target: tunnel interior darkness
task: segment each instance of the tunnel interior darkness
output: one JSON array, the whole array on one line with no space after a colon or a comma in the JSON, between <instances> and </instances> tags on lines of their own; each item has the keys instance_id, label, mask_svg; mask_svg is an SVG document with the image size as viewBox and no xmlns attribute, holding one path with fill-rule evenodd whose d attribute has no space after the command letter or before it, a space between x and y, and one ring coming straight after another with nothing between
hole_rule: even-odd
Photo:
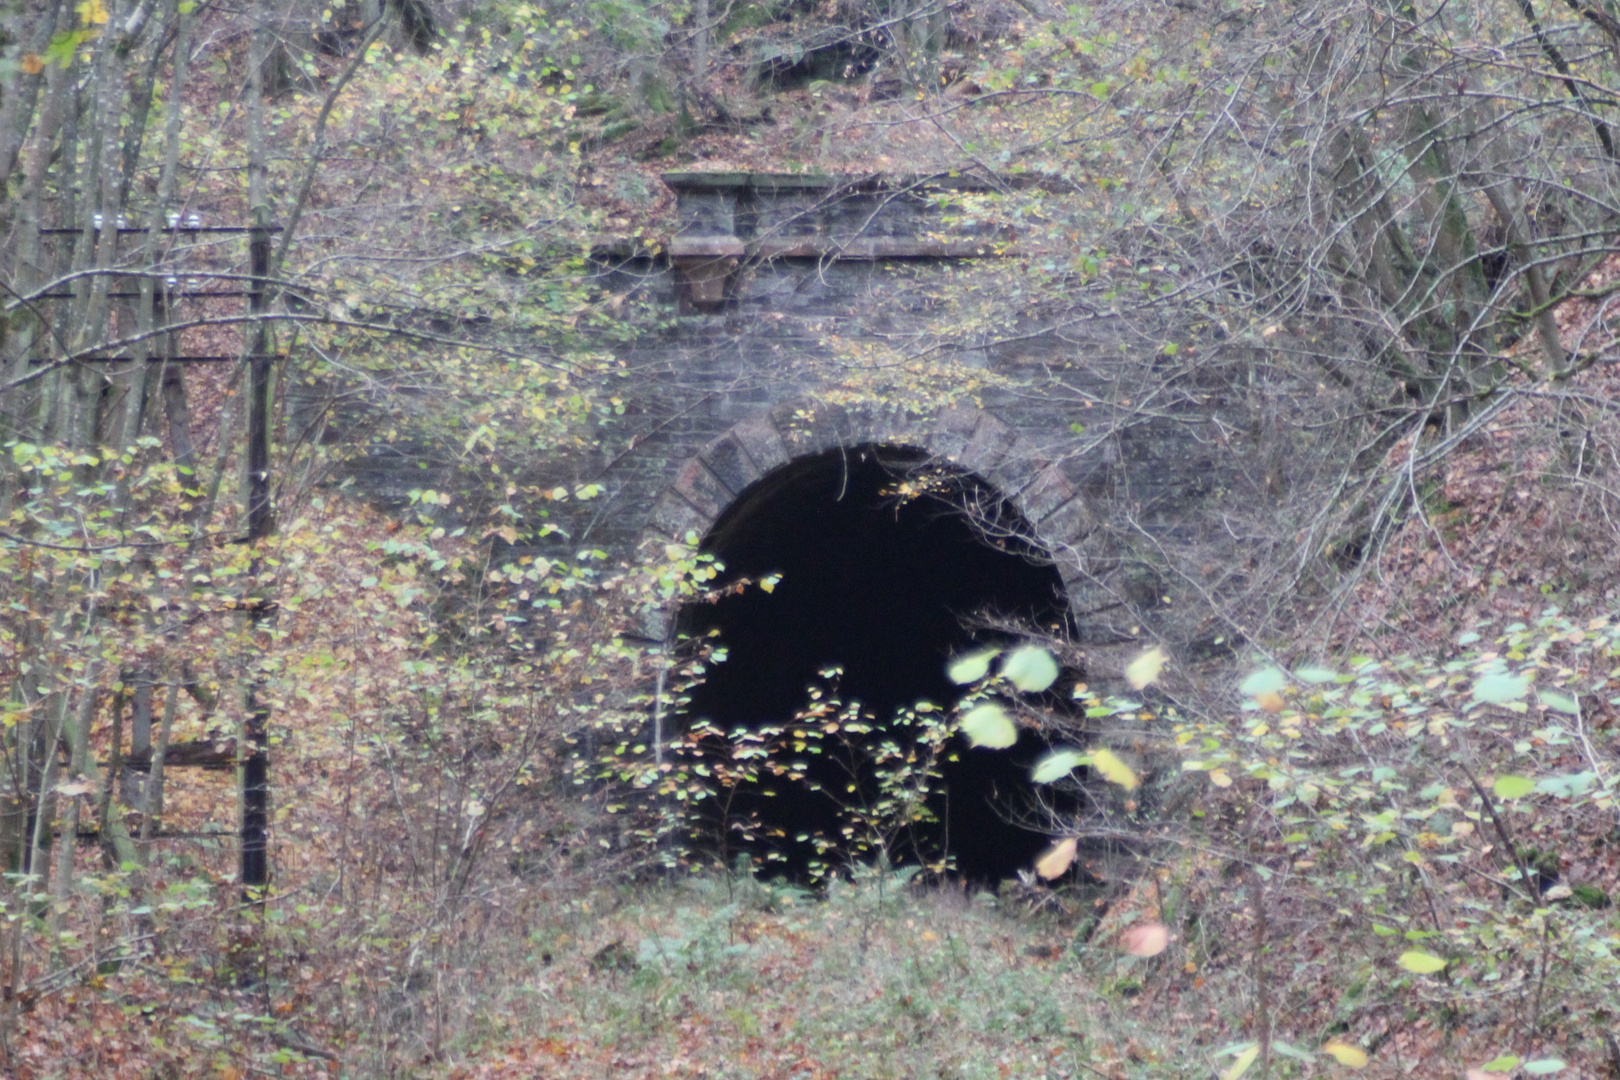
<instances>
[{"instance_id":1,"label":"tunnel interior darkness","mask_svg":"<svg viewBox=\"0 0 1620 1080\"><path fill-rule=\"evenodd\" d=\"M807 706L809 689L824 669L839 666L838 697L859 702L877 725L868 742L885 732L902 741L912 729L892 723L896 711L924 700L949 708L963 692L946 677L948 659L996 636L994 631L968 625L975 616L990 615L1052 628L1068 618L1056 569L1013 540L989 541L959 508L964 498L994 509L1004 526L1021 524L1012 508L971 475L928 473L944 481L932 496L906 499L896 494L897 483L927 463L920 451L866 445L805 458L781 468L746 490L714 525L703 547L725 565L720 582L780 576L770 591L755 584L683 610L678 630L689 640L723 647L724 661L709 664L682 709L686 729L703 719L722 732L782 725ZM971 749L956 735L946 745L939 782L928 801L937 821L908 830L894 861L937 862L948 850L961 877L990 884L1030 866L1050 838L1032 828L1030 766L1047 747L1027 730L1011 750ZM804 780L770 779L736 788L721 820L709 823L716 846L750 849L758 862L801 878L812 876L816 863L837 864L839 851L825 859L807 837L837 838L848 817L828 791L845 791L848 780L828 743L827 753L805 756ZM757 822L753 835L733 823Z\"/></svg>"}]
</instances>

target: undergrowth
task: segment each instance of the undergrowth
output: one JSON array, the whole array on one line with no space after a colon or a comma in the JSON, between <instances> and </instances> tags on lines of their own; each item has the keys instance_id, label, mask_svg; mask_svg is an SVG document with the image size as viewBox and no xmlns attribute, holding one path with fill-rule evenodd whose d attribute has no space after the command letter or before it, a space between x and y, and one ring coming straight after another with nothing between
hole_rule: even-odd
<instances>
[{"instance_id":1,"label":"undergrowth","mask_svg":"<svg viewBox=\"0 0 1620 1080\"><path fill-rule=\"evenodd\" d=\"M467 1045L471 1060L446 1069L449 1077L590 1076L767 1077L1062 1077L1083 1075L1099 1064L1116 1064L1144 1077L1173 1053L1167 1041L1138 1029L1096 994L1087 967L1115 963L1108 950L1078 942L1072 923L1047 914L1031 915L1013 899L917 885L907 872L869 870L831 882L821 898L735 874L696 877L585 895L538 910L517 970L481 1008L492 1020L486 1045Z\"/></svg>"}]
</instances>

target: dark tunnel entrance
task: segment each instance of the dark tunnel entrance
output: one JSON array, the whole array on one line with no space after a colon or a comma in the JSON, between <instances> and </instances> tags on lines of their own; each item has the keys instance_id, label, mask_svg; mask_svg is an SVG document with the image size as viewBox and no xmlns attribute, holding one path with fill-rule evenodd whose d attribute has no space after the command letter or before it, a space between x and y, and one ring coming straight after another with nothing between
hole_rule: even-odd
<instances>
[{"instance_id":1,"label":"dark tunnel entrance","mask_svg":"<svg viewBox=\"0 0 1620 1080\"><path fill-rule=\"evenodd\" d=\"M806 707L811 684L826 685L817 673L839 666L838 697L860 702L877 727L863 738L868 747L885 734L903 745L916 730L893 721L897 711L925 700L949 709L962 693L945 675L949 658L997 635L992 628L969 629L969 619L986 615L1056 629L1068 619L1060 575L1011 535L1030 535L1015 511L975 477L926 468L927 455L911 450L864 446L795 461L754 484L718 519L703 547L724 563L723 581L781 575L770 592L755 585L685 609L679 629L691 640L716 642L726 654L691 691L684 713L687 730L702 720L723 732L783 725ZM907 829L891 854L895 862L937 863L948 850L961 877L990 884L1029 866L1051 840L1035 828L1029 768L1046 747L1026 731L1011 750L971 749L956 735L944 746L939 781L927 801L936 821ZM822 754L802 753L803 779L768 778L727 791L732 801L710 800L709 837L729 852L741 849L801 880L849 855L848 846L818 851L815 837L837 839L851 818L829 791L856 800L875 797L868 767L858 796L847 795L848 777L835 739L822 738ZM987 540L959 507L971 504L999 516L998 541ZM903 498L895 491L900 481L933 479L930 496Z\"/></svg>"}]
</instances>

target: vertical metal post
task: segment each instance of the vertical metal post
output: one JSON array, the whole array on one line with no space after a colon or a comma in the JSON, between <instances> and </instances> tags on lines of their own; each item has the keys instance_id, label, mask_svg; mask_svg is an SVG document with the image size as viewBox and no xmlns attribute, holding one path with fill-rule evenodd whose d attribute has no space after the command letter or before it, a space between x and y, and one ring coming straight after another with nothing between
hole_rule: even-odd
<instances>
[{"instance_id":1,"label":"vertical metal post","mask_svg":"<svg viewBox=\"0 0 1620 1080\"><path fill-rule=\"evenodd\" d=\"M247 466L249 472L248 539L256 541L269 536L272 525L270 501L268 428L270 387L270 366L267 323L258 320L252 324L252 353L250 361L250 391ZM249 295L250 314L262 318L267 308L267 280L270 256L270 232L260 224L251 230L251 280Z\"/></svg>"},{"instance_id":2,"label":"vertical metal post","mask_svg":"<svg viewBox=\"0 0 1620 1080\"><path fill-rule=\"evenodd\" d=\"M252 888L269 884L267 837L269 813L268 706L261 702L256 676L250 676L246 701L245 742L242 773L241 884ZM255 544L268 536L272 527L269 474L269 425L270 367L267 324L256 320L248 337L252 343L249 364L250 374L247 443L248 540ZM266 311L271 235L260 220L250 231L251 282L248 300L250 314L262 317ZM257 597L250 611L250 634L255 638L267 610L266 598Z\"/></svg>"}]
</instances>

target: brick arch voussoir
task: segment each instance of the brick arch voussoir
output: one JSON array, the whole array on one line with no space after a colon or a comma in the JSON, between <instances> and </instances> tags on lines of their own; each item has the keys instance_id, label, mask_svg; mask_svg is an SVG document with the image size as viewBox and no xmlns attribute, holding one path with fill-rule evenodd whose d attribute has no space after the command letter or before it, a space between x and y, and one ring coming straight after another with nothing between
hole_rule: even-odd
<instances>
[{"instance_id":1,"label":"brick arch voussoir","mask_svg":"<svg viewBox=\"0 0 1620 1080\"><path fill-rule=\"evenodd\" d=\"M808 399L796 399L741 421L681 465L673 482L655 503L642 534L642 550L657 550L670 543L693 544L701 541L728 506L754 483L792 461L843 447L871 444L912 447L973 473L996 487L1031 525L1035 539L1051 555L1072 599L1085 589L1077 550L1096 525L1090 501L1063 467L1046 459L1035 442L985 409L955 405L928 417L888 408L854 408Z\"/></svg>"}]
</instances>

